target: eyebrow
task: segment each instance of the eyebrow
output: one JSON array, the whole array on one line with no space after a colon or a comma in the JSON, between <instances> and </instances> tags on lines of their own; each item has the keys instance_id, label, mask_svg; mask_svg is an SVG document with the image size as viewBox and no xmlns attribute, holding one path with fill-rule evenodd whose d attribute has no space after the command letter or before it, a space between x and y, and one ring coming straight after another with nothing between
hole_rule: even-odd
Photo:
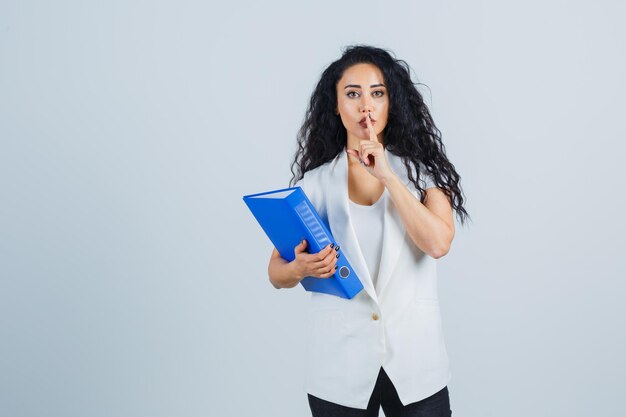
<instances>
[{"instance_id":1,"label":"eyebrow","mask_svg":"<svg viewBox=\"0 0 626 417\"><path fill-rule=\"evenodd\" d=\"M344 86L344 89L352 87L358 88L362 88L361 87L360 85L351 84ZM385 85L381 83L379 84L374 84L369 87L371 88L378 87L380 86L385 87Z\"/></svg>"}]
</instances>

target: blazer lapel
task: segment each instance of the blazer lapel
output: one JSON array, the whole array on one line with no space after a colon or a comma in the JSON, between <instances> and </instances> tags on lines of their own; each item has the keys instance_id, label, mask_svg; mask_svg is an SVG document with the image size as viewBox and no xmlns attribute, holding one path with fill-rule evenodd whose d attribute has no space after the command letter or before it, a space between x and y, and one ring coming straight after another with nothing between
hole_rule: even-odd
<instances>
[{"instance_id":1,"label":"blazer lapel","mask_svg":"<svg viewBox=\"0 0 626 417\"><path fill-rule=\"evenodd\" d=\"M342 251L347 258L363 285L364 289L370 297L378 303L376 292L366 263L359 246L357 237L354 230L349 214L348 173L347 153L345 149L336 158L333 162L329 173L327 187L329 191L327 202L327 212L329 224L335 239L341 246Z\"/></svg>"},{"instance_id":2,"label":"blazer lapel","mask_svg":"<svg viewBox=\"0 0 626 417\"><path fill-rule=\"evenodd\" d=\"M386 198L385 205L383 236L383 240L380 265L376 288L377 293L380 295L388 282L395 267L398 261L406 231L399 213L394 204L386 189L383 196ZM392 169L403 181L406 185L405 176L406 169L403 164L400 157L398 157L385 150L386 157L389 164Z\"/></svg>"}]
</instances>

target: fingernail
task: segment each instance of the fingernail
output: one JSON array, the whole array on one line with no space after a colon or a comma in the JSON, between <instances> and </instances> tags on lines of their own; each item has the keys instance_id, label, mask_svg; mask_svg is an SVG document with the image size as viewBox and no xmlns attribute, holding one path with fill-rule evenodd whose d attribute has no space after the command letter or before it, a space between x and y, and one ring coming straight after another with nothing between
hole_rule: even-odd
<instances>
[{"instance_id":1,"label":"fingernail","mask_svg":"<svg viewBox=\"0 0 626 417\"><path fill-rule=\"evenodd\" d=\"M336 247L335 245L335 250L338 251L340 247L338 244Z\"/></svg>"},{"instance_id":2,"label":"fingernail","mask_svg":"<svg viewBox=\"0 0 626 417\"><path fill-rule=\"evenodd\" d=\"M339 258L340 256L339 252L338 254L337 252L336 258Z\"/></svg>"},{"instance_id":3,"label":"fingernail","mask_svg":"<svg viewBox=\"0 0 626 417\"><path fill-rule=\"evenodd\" d=\"M335 247L334 246L332 242L329 246L331 248Z\"/></svg>"}]
</instances>

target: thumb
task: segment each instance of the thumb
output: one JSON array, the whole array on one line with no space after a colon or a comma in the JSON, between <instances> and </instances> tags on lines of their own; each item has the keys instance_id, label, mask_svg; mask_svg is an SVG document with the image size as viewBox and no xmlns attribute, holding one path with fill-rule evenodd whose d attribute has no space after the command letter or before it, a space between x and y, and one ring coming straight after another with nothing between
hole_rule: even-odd
<instances>
[{"instance_id":1,"label":"thumb","mask_svg":"<svg viewBox=\"0 0 626 417\"><path fill-rule=\"evenodd\" d=\"M349 149L347 150L348 154L349 154L356 157L360 159L360 156L357 150L351 149Z\"/></svg>"},{"instance_id":2,"label":"thumb","mask_svg":"<svg viewBox=\"0 0 626 417\"><path fill-rule=\"evenodd\" d=\"M306 240L304 239L295 247L294 251L296 254L304 252L308 244Z\"/></svg>"}]
</instances>

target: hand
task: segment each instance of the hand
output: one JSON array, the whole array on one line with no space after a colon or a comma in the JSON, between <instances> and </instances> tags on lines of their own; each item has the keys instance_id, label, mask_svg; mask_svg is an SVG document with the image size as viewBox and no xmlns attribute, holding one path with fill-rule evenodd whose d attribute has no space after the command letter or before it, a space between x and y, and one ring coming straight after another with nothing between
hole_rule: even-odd
<instances>
[{"instance_id":1,"label":"hand","mask_svg":"<svg viewBox=\"0 0 626 417\"><path fill-rule=\"evenodd\" d=\"M336 264L339 257L338 246L330 244L316 254L310 254L304 251L308 245L308 241L304 240L294 248L295 258L292 263L300 280L306 277L310 276L318 278L328 278L335 274L336 268Z\"/></svg>"},{"instance_id":2,"label":"hand","mask_svg":"<svg viewBox=\"0 0 626 417\"><path fill-rule=\"evenodd\" d=\"M365 118L370 137L369 140L361 140L359 150L349 149L346 151L351 155L359 159L361 163L370 174L382 181L382 180L390 177L393 173L389 167L385 154L383 145L379 142L371 121L371 115L369 112L367 117Z\"/></svg>"}]
</instances>

